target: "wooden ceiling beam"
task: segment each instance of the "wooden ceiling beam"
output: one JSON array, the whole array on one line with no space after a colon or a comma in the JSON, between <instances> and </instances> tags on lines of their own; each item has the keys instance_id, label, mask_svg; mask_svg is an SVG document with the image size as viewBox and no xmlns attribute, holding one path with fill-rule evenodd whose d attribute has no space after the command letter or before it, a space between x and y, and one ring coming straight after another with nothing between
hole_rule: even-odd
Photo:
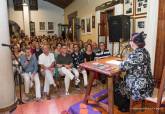
<instances>
[{"instance_id":1,"label":"wooden ceiling beam","mask_svg":"<svg viewBox=\"0 0 165 114\"><path fill-rule=\"evenodd\" d=\"M44 0L58 6L62 8L65 8L73 2L75 0Z\"/></svg>"}]
</instances>

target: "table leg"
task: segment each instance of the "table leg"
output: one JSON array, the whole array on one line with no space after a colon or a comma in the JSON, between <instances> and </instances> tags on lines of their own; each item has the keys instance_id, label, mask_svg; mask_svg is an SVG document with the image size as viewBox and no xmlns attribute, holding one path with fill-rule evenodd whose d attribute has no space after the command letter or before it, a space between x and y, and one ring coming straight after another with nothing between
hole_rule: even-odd
<instances>
[{"instance_id":1,"label":"table leg","mask_svg":"<svg viewBox=\"0 0 165 114\"><path fill-rule=\"evenodd\" d=\"M88 102L88 97L90 94L92 86L94 80L94 76L95 77L93 72L91 70L89 75L90 77L89 76L89 81L85 95L84 102L86 105Z\"/></svg>"},{"instance_id":2,"label":"table leg","mask_svg":"<svg viewBox=\"0 0 165 114\"><path fill-rule=\"evenodd\" d=\"M114 114L114 101L113 88L113 77L111 76L112 77L108 77L108 114Z\"/></svg>"}]
</instances>

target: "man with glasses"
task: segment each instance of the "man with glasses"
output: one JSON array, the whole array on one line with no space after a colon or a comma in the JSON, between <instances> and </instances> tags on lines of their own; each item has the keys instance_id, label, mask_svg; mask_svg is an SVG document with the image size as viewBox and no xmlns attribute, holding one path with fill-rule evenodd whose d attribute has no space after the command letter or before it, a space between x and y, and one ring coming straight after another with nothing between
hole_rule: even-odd
<instances>
[{"instance_id":1,"label":"man with glasses","mask_svg":"<svg viewBox=\"0 0 165 114\"><path fill-rule=\"evenodd\" d=\"M103 58L111 55L109 51L109 49L108 51L105 47L105 44L102 42L100 42L99 45L99 50L100 51L96 52L96 57L99 58Z\"/></svg>"},{"instance_id":2,"label":"man with glasses","mask_svg":"<svg viewBox=\"0 0 165 114\"><path fill-rule=\"evenodd\" d=\"M105 47L105 44L102 42L100 42L99 45L99 50L96 54L96 59L104 58L110 56L111 55L109 51L109 49L108 51ZM99 79L104 85L106 82L106 76L103 74L102 73L100 77L99 75Z\"/></svg>"}]
</instances>

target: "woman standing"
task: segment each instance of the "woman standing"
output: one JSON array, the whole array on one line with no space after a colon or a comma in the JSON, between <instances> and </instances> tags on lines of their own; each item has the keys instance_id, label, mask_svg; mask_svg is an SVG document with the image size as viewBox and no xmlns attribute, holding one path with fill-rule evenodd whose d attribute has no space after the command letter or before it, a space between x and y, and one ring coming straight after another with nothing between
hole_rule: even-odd
<instances>
[{"instance_id":1,"label":"woman standing","mask_svg":"<svg viewBox=\"0 0 165 114\"><path fill-rule=\"evenodd\" d=\"M118 85L120 85L116 88L115 92L119 92L121 96L122 95L127 97L126 98L129 100L125 100L123 103L122 100L119 100L120 102L118 106L119 106L119 110L124 111L122 112L128 111L129 107L129 103L128 103L130 98L136 101L137 100L142 100L146 98L146 97L150 97L152 95L154 87L154 82L153 77L151 71L151 64L150 55L148 51L144 48L145 44L145 37L144 32L140 32L142 33L135 33L133 34L131 39L130 40L130 44L133 49L133 52L131 52L126 60L121 63L120 67L121 71L125 71L126 73L122 81L120 81Z\"/></svg>"}]
</instances>

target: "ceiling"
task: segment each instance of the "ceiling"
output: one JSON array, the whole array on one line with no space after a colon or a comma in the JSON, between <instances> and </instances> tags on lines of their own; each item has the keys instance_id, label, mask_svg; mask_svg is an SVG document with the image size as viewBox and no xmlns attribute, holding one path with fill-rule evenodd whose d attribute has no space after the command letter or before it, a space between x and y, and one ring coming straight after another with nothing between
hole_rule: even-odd
<instances>
[{"instance_id":1,"label":"ceiling","mask_svg":"<svg viewBox=\"0 0 165 114\"><path fill-rule=\"evenodd\" d=\"M75 0L43 0L49 2L62 8L65 8L73 2Z\"/></svg>"}]
</instances>

